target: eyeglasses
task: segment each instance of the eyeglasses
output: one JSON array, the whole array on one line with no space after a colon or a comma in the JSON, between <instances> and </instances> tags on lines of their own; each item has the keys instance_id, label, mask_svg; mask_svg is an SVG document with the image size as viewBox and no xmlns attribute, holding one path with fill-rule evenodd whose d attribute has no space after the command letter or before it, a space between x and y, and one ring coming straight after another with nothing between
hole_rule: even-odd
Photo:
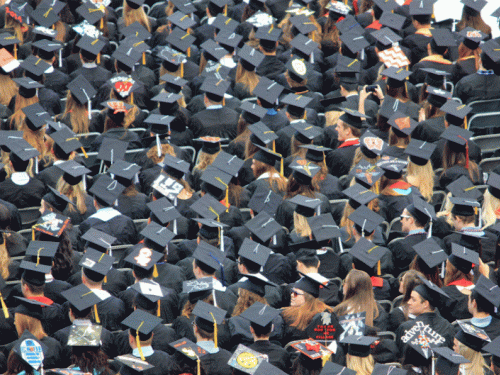
<instances>
[{"instance_id":1,"label":"eyeglasses","mask_svg":"<svg viewBox=\"0 0 500 375\"><path fill-rule=\"evenodd\" d=\"M296 297L299 296L304 295L304 293L300 293L296 291L293 291L291 292L292 296Z\"/></svg>"}]
</instances>

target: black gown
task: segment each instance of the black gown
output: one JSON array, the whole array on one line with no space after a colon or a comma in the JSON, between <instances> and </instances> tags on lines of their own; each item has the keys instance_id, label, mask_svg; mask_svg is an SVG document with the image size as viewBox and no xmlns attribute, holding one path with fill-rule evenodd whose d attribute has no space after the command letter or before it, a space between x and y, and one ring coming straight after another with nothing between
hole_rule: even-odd
<instances>
[{"instance_id":1,"label":"black gown","mask_svg":"<svg viewBox=\"0 0 500 375\"><path fill-rule=\"evenodd\" d=\"M336 177L340 177L348 174L351 168L354 157L356 150L359 146L359 144L350 146L340 147L328 152L326 156L326 161L330 174Z\"/></svg>"},{"instance_id":2,"label":"black gown","mask_svg":"<svg viewBox=\"0 0 500 375\"><path fill-rule=\"evenodd\" d=\"M12 178L8 178L1 182L0 183L0 195L2 199L15 205L18 209L23 208L40 206L41 199L45 193L45 186L41 181L35 178L29 178L29 182L24 185L19 185L13 182Z\"/></svg>"},{"instance_id":3,"label":"black gown","mask_svg":"<svg viewBox=\"0 0 500 375\"><path fill-rule=\"evenodd\" d=\"M223 107L218 109L206 109L193 116L193 118L201 122L202 126L201 133L197 136L209 136L233 139L237 136L237 126L239 115L236 111L226 107Z\"/></svg>"},{"instance_id":4,"label":"black gown","mask_svg":"<svg viewBox=\"0 0 500 375\"><path fill-rule=\"evenodd\" d=\"M259 340L247 346L256 351L267 355L270 363L283 371L288 371L290 364L290 356L287 351L280 346L268 340Z\"/></svg>"},{"instance_id":5,"label":"black gown","mask_svg":"<svg viewBox=\"0 0 500 375\"><path fill-rule=\"evenodd\" d=\"M456 84L455 89L454 96L460 98L464 104L470 104L472 101L494 99L500 98L500 93L497 91L500 84L500 77L494 74L487 75L481 74L478 72L463 78Z\"/></svg>"},{"instance_id":6,"label":"black gown","mask_svg":"<svg viewBox=\"0 0 500 375\"><path fill-rule=\"evenodd\" d=\"M442 316L450 322L463 319L468 319L473 318L468 309L468 295L462 293L456 285L449 285L441 288L450 298L445 300L444 305L445 305L442 309ZM468 290L471 291L471 287L469 286ZM473 283L471 286L473 287Z\"/></svg>"},{"instance_id":7,"label":"black gown","mask_svg":"<svg viewBox=\"0 0 500 375\"><path fill-rule=\"evenodd\" d=\"M154 366L154 367L147 370L141 372L142 374L147 375L165 375L169 370L172 366L172 357L168 354L162 351L158 350L154 350L153 354L149 356L145 356L145 361ZM130 374L136 372L126 367L128 366L123 365L120 369L119 374Z\"/></svg>"},{"instance_id":8,"label":"black gown","mask_svg":"<svg viewBox=\"0 0 500 375\"><path fill-rule=\"evenodd\" d=\"M159 350L165 352L169 354L174 354L175 349L168 344L176 340L181 337L177 335L173 328L160 324L153 331L153 338L151 346L152 346L154 350ZM121 355L133 353L129 343L129 330L125 330L114 335L117 355Z\"/></svg>"}]
</instances>

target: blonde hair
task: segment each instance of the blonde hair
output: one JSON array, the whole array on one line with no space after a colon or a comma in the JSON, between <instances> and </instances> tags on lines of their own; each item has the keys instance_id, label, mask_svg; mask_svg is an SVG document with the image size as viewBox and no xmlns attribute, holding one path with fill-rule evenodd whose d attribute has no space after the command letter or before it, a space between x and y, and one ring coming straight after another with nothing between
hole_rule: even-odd
<instances>
[{"instance_id":1,"label":"blonde hair","mask_svg":"<svg viewBox=\"0 0 500 375\"><path fill-rule=\"evenodd\" d=\"M76 204L76 208L72 205L68 205L68 209L73 212L77 210L81 214L85 214L87 210L85 199L87 195L83 187L83 181L75 185L71 185L68 183L61 177L58 182L56 188L57 191L66 196L73 202Z\"/></svg>"},{"instance_id":2,"label":"blonde hair","mask_svg":"<svg viewBox=\"0 0 500 375\"><path fill-rule=\"evenodd\" d=\"M423 166L418 165L414 163L409 159L407 169L406 180L413 186L417 187L424 198L428 203L432 200L433 195L435 174L431 162L429 161Z\"/></svg>"},{"instance_id":3,"label":"blonde hair","mask_svg":"<svg viewBox=\"0 0 500 375\"><path fill-rule=\"evenodd\" d=\"M10 121L11 129L20 127L22 122L25 120L26 116L22 110L24 108L31 105L40 102L37 94L30 98L26 98L18 93L15 100L14 112L12 116Z\"/></svg>"},{"instance_id":4,"label":"blonde hair","mask_svg":"<svg viewBox=\"0 0 500 375\"><path fill-rule=\"evenodd\" d=\"M35 131L34 131L28 127L25 121L20 124L19 130L23 131L23 138L34 148L40 153L39 160L47 157L51 158L52 156L48 152L47 147L44 140L45 134L45 128L43 127Z\"/></svg>"},{"instance_id":5,"label":"blonde hair","mask_svg":"<svg viewBox=\"0 0 500 375\"><path fill-rule=\"evenodd\" d=\"M373 356L371 354L365 357L354 356L350 354L346 354L346 367L352 370L357 372L357 375L370 375L372 374L375 363Z\"/></svg>"},{"instance_id":6,"label":"blonde hair","mask_svg":"<svg viewBox=\"0 0 500 375\"><path fill-rule=\"evenodd\" d=\"M137 22L147 29L151 33L151 26L148 18L142 6L137 9L133 9L128 5L127 0L124 0L123 5L123 13L124 25L129 26L135 22Z\"/></svg>"},{"instance_id":7,"label":"blonde hair","mask_svg":"<svg viewBox=\"0 0 500 375\"><path fill-rule=\"evenodd\" d=\"M381 157L377 155L375 158L369 158L361 151L360 147L357 147L354 154L353 161L351 165L351 170L359 163L363 160L364 160L371 164L371 165L375 165Z\"/></svg>"},{"instance_id":8,"label":"blonde hair","mask_svg":"<svg viewBox=\"0 0 500 375\"><path fill-rule=\"evenodd\" d=\"M237 302L233 310L232 316L238 316L251 306L256 302L259 302L268 305L267 300L263 297L259 296L258 294L254 293L242 288L239 288Z\"/></svg>"},{"instance_id":9,"label":"blonde hair","mask_svg":"<svg viewBox=\"0 0 500 375\"><path fill-rule=\"evenodd\" d=\"M18 92L18 87L9 75L4 74L0 74L0 104L8 106L11 100Z\"/></svg>"},{"instance_id":10,"label":"blonde hair","mask_svg":"<svg viewBox=\"0 0 500 375\"><path fill-rule=\"evenodd\" d=\"M202 172L203 171L210 165L211 165L220 152L220 149L217 153L213 154L209 154L205 152L201 151L199 157L199 161L197 165L193 168L193 173L195 169L196 169Z\"/></svg>"},{"instance_id":11,"label":"blonde hair","mask_svg":"<svg viewBox=\"0 0 500 375\"><path fill-rule=\"evenodd\" d=\"M66 98L66 104L64 112L61 117L69 116L70 121L73 132L78 134L85 133L89 133L89 127L90 121L88 117L87 105L83 105L77 102L73 97L69 89Z\"/></svg>"},{"instance_id":12,"label":"blonde hair","mask_svg":"<svg viewBox=\"0 0 500 375\"><path fill-rule=\"evenodd\" d=\"M321 313L326 311L331 312L334 310L329 306L319 299L314 297L310 294L304 291L304 297L305 303L299 306L292 306L286 307L282 310L282 314L283 318L291 327L295 327L299 330L305 330L312 320L316 314Z\"/></svg>"},{"instance_id":13,"label":"blonde hair","mask_svg":"<svg viewBox=\"0 0 500 375\"><path fill-rule=\"evenodd\" d=\"M237 67L235 79L235 82L242 84L252 95L253 91L259 82L260 78L255 71L250 71L246 69L242 66L241 61L239 61Z\"/></svg>"},{"instance_id":14,"label":"blonde hair","mask_svg":"<svg viewBox=\"0 0 500 375\"><path fill-rule=\"evenodd\" d=\"M166 143L165 144L161 144L160 151L161 149L161 154L159 157L157 151L158 149L156 144L148 150L147 155L148 158L155 164L162 162L167 154L171 155L175 157L176 155L174 149L170 144Z\"/></svg>"},{"instance_id":15,"label":"blonde hair","mask_svg":"<svg viewBox=\"0 0 500 375\"><path fill-rule=\"evenodd\" d=\"M464 366L465 372L468 375L484 375L486 371L484 371L487 366L485 361L481 353L481 352L476 351L457 340L458 342L458 353L471 362L461 365Z\"/></svg>"},{"instance_id":16,"label":"blonde hair","mask_svg":"<svg viewBox=\"0 0 500 375\"><path fill-rule=\"evenodd\" d=\"M23 24L20 23L11 16L6 12L5 13L5 18L4 29L9 29L9 28L14 30L14 36L21 42L18 44L23 45L24 43L24 34L22 30L22 26L27 27L27 25L23 23Z\"/></svg>"},{"instance_id":17,"label":"blonde hair","mask_svg":"<svg viewBox=\"0 0 500 375\"><path fill-rule=\"evenodd\" d=\"M482 210L482 215L484 227L487 227L494 224L497 219L497 212L500 208L500 200L491 194L487 188L484 194L484 200Z\"/></svg>"},{"instance_id":18,"label":"blonde hair","mask_svg":"<svg viewBox=\"0 0 500 375\"><path fill-rule=\"evenodd\" d=\"M9 267L11 263L11 259L8 253L6 246L6 236L3 232L1 234L3 238L3 244L0 245L0 274L4 280L6 280L10 277Z\"/></svg>"},{"instance_id":19,"label":"blonde hair","mask_svg":"<svg viewBox=\"0 0 500 375\"><path fill-rule=\"evenodd\" d=\"M437 213L437 217L443 217L447 218L445 219L448 224L453 227L453 223L451 215L451 211L453 207L453 205L450 200L452 194L450 193L449 192L446 196L442 207L441 212Z\"/></svg>"},{"instance_id":20,"label":"blonde hair","mask_svg":"<svg viewBox=\"0 0 500 375\"><path fill-rule=\"evenodd\" d=\"M14 324L19 337L21 337L25 330L28 330L32 334L39 340L40 340L47 336L46 332L44 330L40 320L20 313L15 313Z\"/></svg>"},{"instance_id":21,"label":"blonde hair","mask_svg":"<svg viewBox=\"0 0 500 375\"><path fill-rule=\"evenodd\" d=\"M293 216L294 227L294 231L300 236L303 237L307 237L309 238L312 234L312 232L309 224L308 223L307 218L302 215L301 215L294 211Z\"/></svg>"}]
</instances>

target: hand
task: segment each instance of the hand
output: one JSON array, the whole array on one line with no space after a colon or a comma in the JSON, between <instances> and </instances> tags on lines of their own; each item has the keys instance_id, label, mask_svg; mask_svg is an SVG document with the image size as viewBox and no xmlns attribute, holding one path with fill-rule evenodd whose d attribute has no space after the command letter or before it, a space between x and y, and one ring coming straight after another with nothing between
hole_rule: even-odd
<instances>
[{"instance_id":1,"label":"hand","mask_svg":"<svg viewBox=\"0 0 500 375\"><path fill-rule=\"evenodd\" d=\"M426 119L424 108L421 108L419 111L419 119L418 117L419 122L425 121Z\"/></svg>"},{"instance_id":2,"label":"hand","mask_svg":"<svg viewBox=\"0 0 500 375\"><path fill-rule=\"evenodd\" d=\"M384 98L384 95L379 85L377 85L375 90L374 94L381 102Z\"/></svg>"},{"instance_id":3,"label":"hand","mask_svg":"<svg viewBox=\"0 0 500 375\"><path fill-rule=\"evenodd\" d=\"M479 272L484 276L488 278L489 277L489 273L490 269L488 265L484 263L480 258L479 260Z\"/></svg>"},{"instance_id":4,"label":"hand","mask_svg":"<svg viewBox=\"0 0 500 375\"><path fill-rule=\"evenodd\" d=\"M359 94L359 101L364 103L364 102L366 99L371 93L366 90L367 86L365 85L362 89Z\"/></svg>"}]
</instances>

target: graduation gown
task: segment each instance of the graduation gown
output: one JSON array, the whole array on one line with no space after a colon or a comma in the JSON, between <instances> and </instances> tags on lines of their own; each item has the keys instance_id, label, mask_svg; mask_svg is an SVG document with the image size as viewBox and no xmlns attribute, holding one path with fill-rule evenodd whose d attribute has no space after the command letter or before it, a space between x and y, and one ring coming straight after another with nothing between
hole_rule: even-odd
<instances>
[{"instance_id":1,"label":"graduation gown","mask_svg":"<svg viewBox=\"0 0 500 375\"><path fill-rule=\"evenodd\" d=\"M500 336L500 319L496 317L491 316L491 322L486 326L479 326L474 324L474 319L471 320L470 323L475 326L481 329L483 329L492 341L499 336Z\"/></svg>"},{"instance_id":2,"label":"graduation gown","mask_svg":"<svg viewBox=\"0 0 500 375\"><path fill-rule=\"evenodd\" d=\"M432 38L428 29L423 29L423 31L419 31L404 38L401 44L406 47L411 51L410 59L413 66L415 64L428 55L427 45L429 44Z\"/></svg>"},{"instance_id":3,"label":"graduation gown","mask_svg":"<svg viewBox=\"0 0 500 375\"><path fill-rule=\"evenodd\" d=\"M283 371L288 371L290 364L290 357L287 351L280 346L268 340L259 340L247 346L250 348L260 353L267 355L270 363Z\"/></svg>"},{"instance_id":4,"label":"graduation gown","mask_svg":"<svg viewBox=\"0 0 500 375\"><path fill-rule=\"evenodd\" d=\"M15 205L18 209L23 208L40 206L41 200L45 192L45 185L38 179L29 177L27 173L22 172L11 175L11 177L6 179L2 182L0 182L0 195L2 199ZM28 179L27 183L21 184L27 179Z\"/></svg>"},{"instance_id":5,"label":"graduation gown","mask_svg":"<svg viewBox=\"0 0 500 375\"><path fill-rule=\"evenodd\" d=\"M407 321L414 320L415 316L409 314L407 320L405 318L404 313L401 307L399 306L394 308L393 308L389 314L388 325L388 330L393 331L391 332L396 332L396 331L400 325Z\"/></svg>"},{"instance_id":6,"label":"graduation gown","mask_svg":"<svg viewBox=\"0 0 500 375\"><path fill-rule=\"evenodd\" d=\"M442 316L450 322L461 319L470 319L472 316L468 309L468 294L461 293L461 290L471 292L474 286L473 283L466 280L459 280L451 283L446 286L441 288L450 298L446 299L444 303L446 305L442 310Z\"/></svg>"},{"instance_id":7,"label":"graduation gown","mask_svg":"<svg viewBox=\"0 0 500 375\"><path fill-rule=\"evenodd\" d=\"M112 73L100 66L91 64L85 64L70 74L70 79L72 80L76 78L80 74L84 76L92 85L94 89L99 90L99 88L111 78Z\"/></svg>"},{"instance_id":8,"label":"graduation gown","mask_svg":"<svg viewBox=\"0 0 500 375\"><path fill-rule=\"evenodd\" d=\"M413 202L413 195L422 196L417 188L412 186L401 180L391 185L390 190L394 192L394 195L379 194L379 214L389 223L395 218L401 215L401 214L406 207Z\"/></svg>"},{"instance_id":9,"label":"graduation gown","mask_svg":"<svg viewBox=\"0 0 500 375\"><path fill-rule=\"evenodd\" d=\"M430 159L432 164L435 169L442 167L442 155L444 147L446 140L440 138L436 144L436 148L432 154ZM478 164L482 160L480 147L473 141L469 139L468 143L469 149L469 159L472 160Z\"/></svg>"},{"instance_id":10,"label":"graduation gown","mask_svg":"<svg viewBox=\"0 0 500 375\"><path fill-rule=\"evenodd\" d=\"M255 341L250 331L250 321L240 316L234 316L229 319L227 324L230 336L231 336L229 348L230 347L233 352L240 343L246 346L248 346ZM275 319L273 319L274 328L270 336L270 340L280 342L284 333L284 324L283 319L281 315L277 315Z\"/></svg>"},{"instance_id":11,"label":"graduation gown","mask_svg":"<svg viewBox=\"0 0 500 375\"><path fill-rule=\"evenodd\" d=\"M284 113L280 111L276 111L275 109L269 109L265 116L261 120L265 125L269 127L271 131L277 132L290 124L289 120Z\"/></svg>"},{"instance_id":12,"label":"graduation gown","mask_svg":"<svg viewBox=\"0 0 500 375\"><path fill-rule=\"evenodd\" d=\"M151 346L155 350L163 351L168 354L174 354L175 350L172 346L168 345L174 341L181 337L177 335L173 328L161 324L153 329L153 338ZM117 355L121 355L133 353L129 343L129 330L125 330L114 335Z\"/></svg>"},{"instance_id":13,"label":"graduation gown","mask_svg":"<svg viewBox=\"0 0 500 375\"><path fill-rule=\"evenodd\" d=\"M356 139L351 142L351 141L344 142L338 146L338 148L328 152L326 155L326 161L330 174L336 177L340 177L349 173L354 157L356 149L359 147L359 141L360 140Z\"/></svg>"},{"instance_id":14,"label":"graduation gown","mask_svg":"<svg viewBox=\"0 0 500 375\"><path fill-rule=\"evenodd\" d=\"M460 165L454 165L443 172L439 177L439 186L441 190L445 190L447 185L458 179L463 176L467 177L474 185L480 185L483 181L483 176L482 169L478 166L478 173L473 175L474 179L471 179L469 172L466 168Z\"/></svg>"},{"instance_id":15,"label":"graduation gown","mask_svg":"<svg viewBox=\"0 0 500 375\"><path fill-rule=\"evenodd\" d=\"M168 354L162 351L158 350L154 350L153 354L149 356L145 356L145 361L154 366L154 367L147 370L140 372L144 375L163 375L167 374L172 365L172 357ZM119 372L121 374L130 374L132 370L128 368L123 364Z\"/></svg>"},{"instance_id":16,"label":"graduation gown","mask_svg":"<svg viewBox=\"0 0 500 375\"><path fill-rule=\"evenodd\" d=\"M227 364L233 353L219 347L217 353L209 353L201 357L201 364L206 374L207 375L233 375L233 368Z\"/></svg>"},{"instance_id":17,"label":"graduation gown","mask_svg":"<svg viewBox=\"0 0 500 375\"><path fill-rule=\"evenodd\" d=\"M264 59L258 67L257 66L256 72L258 76L264 76L272 80L276 80L279 74L284 73L286 69L282 61L276 56L265 55Z\"/></svg>"},{"instance_id":18,"label":"graduation gown","mask_svg":"<svg viewBox=\"0 0 500 375\"><path fill-rule=\"evenodd\" d=\"M427 73L421 69L435 69L439 70L444 71L451 74L453 69L453 65L451 61L445 59L440 55L432 55L421 59L418 63L414 65L412 69L413 73L410 77L410 82L415 85L420 83L424 83Z\"/></svg>"},{"instance_id":19,"label":"graduation gown","mask_svg":"<svg viewBox=\"0 0 500 375\"><path fill-rule=\"evenodd\" d=\"M48 72L44 72L45 77L44 86L52 90L61 97L64 97L67 89L67 84L71 81L68 75L52 67L48 69L49 73Z\"/></svg>"},{"instance_id":20,"label":"graduation gown","mask_svg":"<svg viewBox=\"0 0 500 375\"><path fill-rule=\"evenodd\" d=\"M147 207L147 203L149 203L149 198L144 194L139 192L133 196L127 196L123 194L120 195L117 200L118 204L116 209L124 215L132 219L132 220L149 218L150 213L150 209Z\"/></svg>"},{"instance_id":21,"label":"graduation gown","mask_svg":"<svg viewBox=\"0 0 500 375\"><path fill-rule=\"evenodd\" d=\"M102 326L110 331L116 331L122 329L121 322L126 318L125 309L125 305L123 301L113 296L108 293L108 297L102 300L97 304L97 308L100 321Z\"/></svg>"},{"instance_id":22,"label":"graduation gown","mask_svg":"<svg viewBox=\"0 0 500 375\"><path fill-rule=\"evenodd\" d=\"M276 220L280 225L284 226L290 230L294 229L293 228L293 214L295 210L296 205L287 200L285 200L279 205L275 216ZM320 206L320 214L332 213L332 211L328 198L320 193L315 193L315 198L321 200Z\"/></svg>"},{"instance_id":23,"label":"graduation gown","mask_svg":"<svg viewBox=\"0 0 500 375\"><path fill-rule=\"evenodd\" d=\"M416 253L413 247L419 243L427 239L427 232L419 233L408 235L404 238L398 241L393 242L388 245L388 248L392 254L394 273L394 275L398 275L402 272L408 270L409 265L414 258Z\"/></svg>"},{"instance_id":24,"label":"graduation gown","mask_svg":"<svg viewBox=\"0 0 500 375\"><path fill-rule=\"evenodd\" d=\"M62 176L64 172L59 168L55 165L53 165L47 168L46 168L39 173L36 177L38 179L46 186L49 186L55 189L57 184L57 183Z\"/></svg>"},{"instance_id":25,"label":"graduation gown","mask_svg":"<svg viewBox=\"0 0 500 375\"><path fill-rule=\"evenodd\" d=\"M193 116L193 118L201 122L202 126L201 133L197 136L210 136L233 139L237 136L237 126L239 115L236 111L226 107L215 109L206 109Z\"/></svg>"},{"instance_id":26,"label":"graduation gown","mask_svg":"<svg viewBox=\"0 0 500 375\"><path fill-rule=\"evenodd\" d=\"M468 104L474 101L500 98L500 93L498 90L500 83L500 77L494 74L485 75L483 71L479 71L463 78L456 84L455 89L454 96L460 98L464 104Z\"/></svg>"},{"instance_id":27,"label":"graduation gown","mask_svg":"<svg viewBox=\"0 0 500 375\"><path fill-rule=\"evenodd\" d=\"M130 284L127 279L125 273L119 271L115 268L111 268L107 275L106 280L108 282L102 284L102 289L117 297L119 296L120 292L124 291ZM81 284L81 271L78 271L69 278L68 281L70 283L74 286Z\"/></svg>"}]
</instances>

